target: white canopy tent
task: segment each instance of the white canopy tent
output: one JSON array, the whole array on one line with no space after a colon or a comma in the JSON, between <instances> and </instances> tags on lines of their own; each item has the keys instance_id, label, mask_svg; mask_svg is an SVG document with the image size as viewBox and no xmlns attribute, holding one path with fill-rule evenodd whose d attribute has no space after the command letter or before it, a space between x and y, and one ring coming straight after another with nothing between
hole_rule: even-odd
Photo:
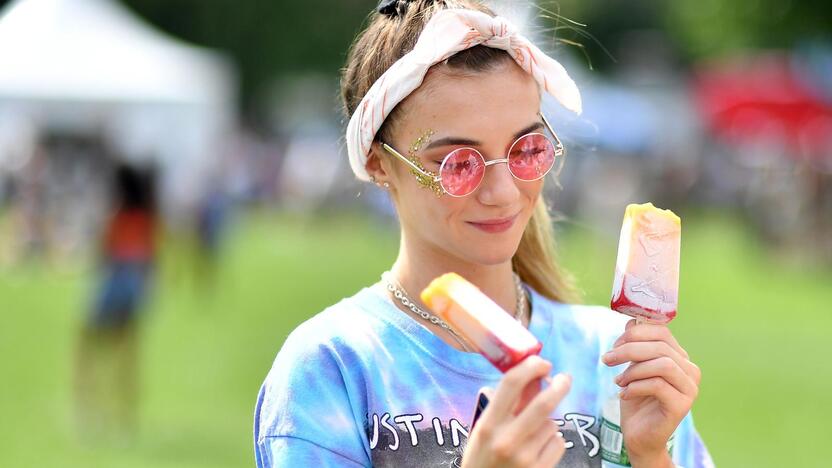
<instances>
[{"instance_id":1,"label":"white canopy tent","mask_svg":"<svg viewBox=\"0 0 832 468\"><path fill-rule=\"evenodd\" d=\"M119 156L132 161L152 161L160 169L162 202L175 208L190 204L198 194L204 178L219 154L221 141L234 123L235 80L231 66L217 53L184 43L152 28L115 0L14 0L0 15L0 128L31 128L35 131L0 131L0 170L12 160L20 160L9 156L33 145L27 138L46 132L54 131L98 134L106 140Z\"/></svg>"}]
</instances>

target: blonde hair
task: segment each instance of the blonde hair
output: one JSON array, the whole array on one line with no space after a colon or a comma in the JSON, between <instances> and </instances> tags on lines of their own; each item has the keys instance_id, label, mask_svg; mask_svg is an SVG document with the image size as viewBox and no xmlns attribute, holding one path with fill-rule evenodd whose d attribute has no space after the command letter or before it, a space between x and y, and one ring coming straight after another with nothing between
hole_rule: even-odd
<instances>
[{"instance_id":1,"label":"blonde hair","mask_svg":"<svg viewBox=\"0 0 832 468\"><path fill-rule=\"evenodd\" d=\"M480 11L495 17L494 12L476 0L416 0L409 2L400 0L396 7L399 13L391 16L375 13L371 13L369 25L359 34L351 47L341 80L341 95L345 113L348 119L372 85L389 67L413 48L423 28L433 15L442 9L453 8L463 8ZM572 278L557 262L552 221L549 211L541 194L512 261L513 267L521 279L545 297L560 302L578 302L578 295ZM452 71L464 73L475 73L489 71L504 63L513 61L505 51L480 45L455 54L447 60L447 67ZM385 121L377 134L377 139L388 139L393 127L401 115L397 106Z\"/></svg>"}]
</instances>

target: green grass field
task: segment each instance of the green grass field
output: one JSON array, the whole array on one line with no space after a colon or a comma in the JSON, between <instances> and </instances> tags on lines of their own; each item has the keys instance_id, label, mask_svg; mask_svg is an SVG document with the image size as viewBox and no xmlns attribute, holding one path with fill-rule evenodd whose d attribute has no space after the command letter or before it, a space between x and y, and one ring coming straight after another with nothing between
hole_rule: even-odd
<instances>
[{"instance_id":1,"label":"green grass field","mask_svg":"<svg viewBox=\"0 0 832 468\"><path fill-rule=\"evenodd\" d=\"M0 467L231 467L252 465L252 413L257 390L285 336L294 326L326 306L372 282L392 262L398 243L395 231L358 215L311 219L286 214L252 213L242 215L230 235L214 284L200 283L188 244L173 239L166 243L155 296L142 325L140 430L132 443L80 441L72 426L72 360L79 325L85 315L94 281L87 269L54 269L32 265L0 272ZM724 215L685 217L681 285L680 316L671 327L704 372L701 396L694 409L698 427L718 464L724 467L829 466L823 450L831 416L826 396L832 395L832 366L828 363L832 310L832 270L783 265L761 249L741 226ZM608 302L617 238L574 226L566 228L561 244L564 261L579 277L589 303Z\"/></svg>"}]
</instances>

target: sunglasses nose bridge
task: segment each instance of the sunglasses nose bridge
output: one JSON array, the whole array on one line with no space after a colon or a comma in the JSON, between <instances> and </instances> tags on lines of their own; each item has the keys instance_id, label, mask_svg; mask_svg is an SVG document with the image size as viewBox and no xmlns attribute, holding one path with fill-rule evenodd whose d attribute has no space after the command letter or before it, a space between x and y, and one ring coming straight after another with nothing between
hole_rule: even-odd
<instances>
[{"instance_id":1,"label":"sunglasses nose bridge","mask_svg":"<svg viewBox=\"0 0 832 468\"><path fill-rule=\"evenodd\" d=\"M496 159L484 162L486 167L502 163L508 163L509 159L507 158L503 158L499 159Z\"/></svg>"},{"instance_id":2,"label":"sunglasses nose bridge","mask_svg":"<svg viewBox=\"0 0 832 468\"><path fill-rule=\"evenodd\" d=\"M485 167L506 163L506 171L508 172L509 176L515 179L520 179L512 170L510 162L508 157L502 158L486 161ZM483 178L487 177L484 173Z\"/></svg>"},{"instance_id":3,"label":"sunglasses nose bridge","mask_svg":"<svg viewBox=\"0 0 832 468\"><path fill-rule=\"evenodd\" d=\"M490 160L485 162L485 170L483 172L480 185L486 184L499 185L506 183L515 184L515 180L519 178L512 172L508 157ZM497 166L505 164L504 168L495 167L488 170L489 166ZM486 181L490 179L487 183Z\"/></svg>"}]
</instances>

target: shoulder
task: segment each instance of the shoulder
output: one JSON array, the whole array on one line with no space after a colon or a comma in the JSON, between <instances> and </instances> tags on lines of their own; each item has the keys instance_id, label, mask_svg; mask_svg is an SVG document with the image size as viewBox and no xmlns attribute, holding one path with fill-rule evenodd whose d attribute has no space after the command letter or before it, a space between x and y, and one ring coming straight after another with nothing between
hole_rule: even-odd
<instances>
[{"instance_id":1,"label":"shoulder","mask_svg":"<svg viewBox=\"0 0 832 468\"><path fill-rule=\"evenodd\" d=\"M288 335L275 360L275 367L283 361L295 363L311 359L319 360L328 356L361 351L368 335L372 335L383 324L373 312L373 303L367 300L368 290L364 289L352 296L345 298L323 310L299 325Z\"/></svg>"},{"instance_id":2,"label":"shoulder","mask_svg":"<svg viewBox=\"0 0 832 468\"><path fill-rule=\"evenodd\" d=\"M308 431L316 432L322 420L333 421L351 426L359 423L354 420L354 414L360 414L365 403L361 397L365 382L364 372L371 357L366 346L361 345L374 328L373 315L361 301L360 293L342 300L305 321L289 334L278 353L260 389L255 416L258 437L286 434L304 434Z\"/></svg>"},{"instance_id":3,"label":"shoulder","mask_svg":"<svg viewBox=\"0 0 832 468\"><path fill-rule=\"evenodd\" d=\"M367 450L363 430L367 407L365 371L368 354L357 351L361 336L367 336L372 327L372 314L356 298L360 294L344 299L317 314L300 325L287 337L259 391L254 414L254 435L258 460L272 460L271 466L295 466L299 460L319 466L367 465Z\"/></svg>"}]
</instances>

